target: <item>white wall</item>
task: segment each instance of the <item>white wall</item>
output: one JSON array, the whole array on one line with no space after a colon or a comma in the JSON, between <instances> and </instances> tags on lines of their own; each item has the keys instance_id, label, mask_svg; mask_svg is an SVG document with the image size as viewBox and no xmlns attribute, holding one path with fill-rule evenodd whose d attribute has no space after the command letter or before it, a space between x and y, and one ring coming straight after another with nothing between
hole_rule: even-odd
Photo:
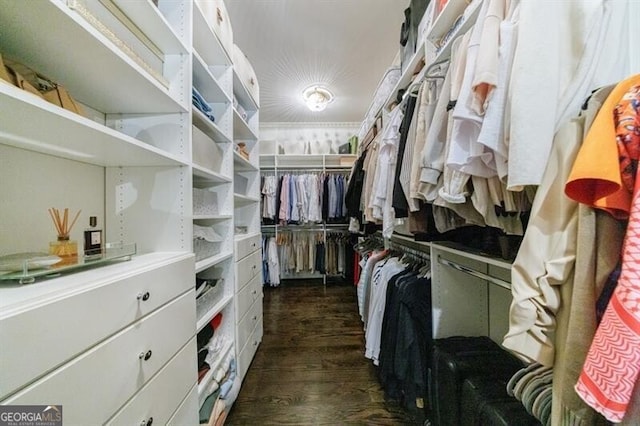
<instances>
[{"instance_id":1,"label":"white wall","mask_svg":"<svg viewBox=\"0 0 640 426\"><path fill-rule=\"evenodd\" d=\"M20 252L47 252L49 242L56 240L56 230L47 210L53 207L63 211L66 206L74 217L80 208L82 212L72 230L71 239L77 240L81 250L83 231L89 224L89 216L96 216L100 227L104 229L104 205L105 193L104 168L96 166L37 153L0 144L0 194L1 198L0 219L0 256Z\"/></svg>"},{"instance_id":2,"label":"white wall","mask_svg":"<svg viewBox=\"0 0 640 426\"><path fill-rule=\"evenodd\" d=\"M337 154L339 146L347 142L349 138L357 133L361 123L348 122L338 123L265 123L260 125L260 154L264 155L275 154Z\"/></svg>"}]
</instances>

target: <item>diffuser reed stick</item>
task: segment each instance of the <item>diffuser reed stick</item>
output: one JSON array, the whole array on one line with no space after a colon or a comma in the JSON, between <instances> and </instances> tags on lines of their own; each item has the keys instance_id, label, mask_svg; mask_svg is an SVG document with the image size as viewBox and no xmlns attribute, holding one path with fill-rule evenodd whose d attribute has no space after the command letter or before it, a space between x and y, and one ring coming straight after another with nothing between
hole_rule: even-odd
<instances>
[{"instance_id":1,"label":"diffuser reed stick","mask_svg":"<svg viewBox=\"0 0 640 426\"><path fill-rule=\"evenodd\" d=\"M53 221L58 235L58 239L68 239L71 231L76 222L79 217L81 210L78 211L70 225L68 220L69 218L69 209L65 208L62 216L58 209L54 208L50 208L48 211Z\"/></svg>"}]
</instances>

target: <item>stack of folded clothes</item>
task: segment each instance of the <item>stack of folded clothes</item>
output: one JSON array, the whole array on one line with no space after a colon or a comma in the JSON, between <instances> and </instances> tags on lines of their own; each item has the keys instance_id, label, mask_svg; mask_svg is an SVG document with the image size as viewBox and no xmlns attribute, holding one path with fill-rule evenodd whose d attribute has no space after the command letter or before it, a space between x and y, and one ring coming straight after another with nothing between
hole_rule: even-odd
<instances>
[{"instance_id":1,"label":"stack of folded clothes","mask_svg":"<svg viewBox=\"0 0 640 426\"><path fill-rule=\"evenodd\" d=\"M194 106L204 114L213 122L216 121L212 112L212 109L195 87L192 90L192 102Z\"/></svg>"}]
</instances>

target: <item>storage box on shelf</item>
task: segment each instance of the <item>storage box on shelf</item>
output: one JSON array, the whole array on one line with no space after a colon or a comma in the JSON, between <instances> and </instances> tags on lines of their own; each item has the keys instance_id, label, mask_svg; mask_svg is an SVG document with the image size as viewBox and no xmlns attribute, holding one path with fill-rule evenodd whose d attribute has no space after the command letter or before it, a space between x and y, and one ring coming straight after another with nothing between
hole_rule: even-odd
<instances>
[{"instance_id":1,"label":"storage box on shelf","mask_svg":"<svg viewBox=\"0 0 640 426\"><path fill-rule=\"evenodd\" d=\"M233 48L233 35L231 23L223 0L196 0L196 4L199 9L200 15L219 40L219 44L228 57L230 56Z\"/></svg>"}]
</instances>

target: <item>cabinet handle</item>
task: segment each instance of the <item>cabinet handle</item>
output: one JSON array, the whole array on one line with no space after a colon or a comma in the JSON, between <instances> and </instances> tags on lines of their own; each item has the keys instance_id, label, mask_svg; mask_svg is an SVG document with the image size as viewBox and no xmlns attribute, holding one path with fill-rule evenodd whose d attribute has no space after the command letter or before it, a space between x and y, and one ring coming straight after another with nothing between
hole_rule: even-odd
<instances>
[{"instance_id":1,"label":"cabinet handle","mask_svg":"<svg viewBox=\"0 0 640 426\"><path fill-rule=\"evenodd\" d=\"M147 420L143 420L140 422L140 426L151 426L153 423L153 417L151 417Z\"/></svg>"},{"instance_id":2,"label":"cabinet handle","mask_svg":"<svg viewBox=\"0 0 640 426\"><path fill-rule=\"evenodd\" d=\"M144 293L138 293L137 298L137 300L147 301L150 297L150 293L148 291Z\"/></svg>"},{"instance_id":3,"label":"cabinet handle","mask_svg":"<svg viewBox=\"0 0 640 426\"><path fill-rule=\"evenodd\" d=\"M254 243L256 242L252 243L252 247L255 248L256 247L256 243Z\"/></svg>"},{"instance_id":4,"label":"cabinet handle","mask_svg":"<svg viewBox=\"0 0 640 426\"><path fill-rule=\"evenodd\" d=\"M220 8L216 8L216 16L218 24L218 25L222 23L223 21L223 16L221 12Z\"/></svg>"},{"instance_id":5,"label":"cabinet handle","mask_svg":"<svg viewBox=\"0 0 640 426\"><path fill-rule=\"evenodd\" d=\"M257 315L253 317L253 320L254 322L257 321Z\"/></svg>"},{"instance_id":6,"label":"cabinet handle","mask_svg":"<svg viewBox=\"0 0 640 426\"><path fill-rule=\"evenodd\" d=\"M150 350L149 350L145 353L146 352L141 352L139 355L139 359L146 361L150 359L152 355L152 351Z\"/></svg>"},{"instance_id":7,"label":"cabinet handle","mask_svg":"<svg viewBox=\"0 0 640 426\"><path fill-rule=\"evenodd\" d=\"M253 290L252 293L254 295L258 294L257 293L257 290Z\"/></svg>"},{"instance_id":8,"label":"cabinet handle","mask_svg":"<svg viewBox=\"0 0 640 426\"><path fill-rule=\"evenodd\" d=\"M257 347L258 343L258 341L254 341L253 345L255 346L253 347Z\"/></svg>"}]
</instances>

